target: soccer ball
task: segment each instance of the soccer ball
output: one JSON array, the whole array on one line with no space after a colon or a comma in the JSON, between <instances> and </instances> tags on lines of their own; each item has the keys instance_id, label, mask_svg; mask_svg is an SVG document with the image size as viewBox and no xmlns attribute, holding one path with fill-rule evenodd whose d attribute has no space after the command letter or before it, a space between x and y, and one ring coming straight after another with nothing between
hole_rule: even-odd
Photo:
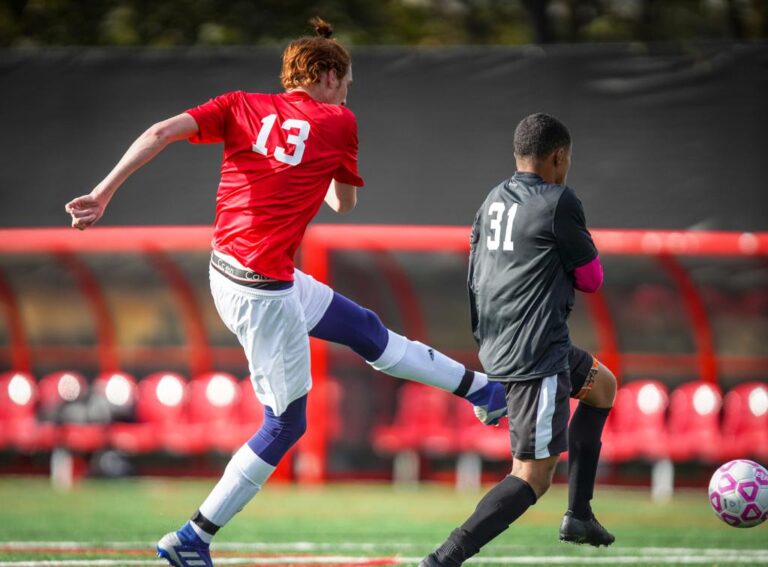
<instances>
[{"instance_id":1,"label":"soccer ball","mask_svg":"<svg viewBox=\"0 0 768 567\"><path fill-rule=\"evenodd\" d=\"M742 528L753 527L768 519L768 470L759 464L750 460L738 459L724 464L716 470L711 479L708 490L710 503L718 518L732 526Z\"/></svg>"}]
</instances>

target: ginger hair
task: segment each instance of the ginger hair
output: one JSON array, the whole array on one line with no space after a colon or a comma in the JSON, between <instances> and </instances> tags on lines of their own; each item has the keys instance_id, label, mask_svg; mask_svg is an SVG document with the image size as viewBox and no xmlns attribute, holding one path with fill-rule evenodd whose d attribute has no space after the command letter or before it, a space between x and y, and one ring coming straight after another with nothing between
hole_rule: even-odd
<instances>
[{"instance_id":1,"label":"ginger hair","mask_svg":"<svg viewBox=\"0 0 768 567\"><path fill-rule=\"evenodd\" d=\"M308 87L319 82L322 73L334 70L340 79L346 75L351 63L351 58L347 50L332 37L333 31L332 25L317 16L309 22L315 30L317 35L313 37L302 37L290 43L283 53L283 59L281 77L282 86L286 89L292 89L302 87Z\"/></svg>"}]
</instances>

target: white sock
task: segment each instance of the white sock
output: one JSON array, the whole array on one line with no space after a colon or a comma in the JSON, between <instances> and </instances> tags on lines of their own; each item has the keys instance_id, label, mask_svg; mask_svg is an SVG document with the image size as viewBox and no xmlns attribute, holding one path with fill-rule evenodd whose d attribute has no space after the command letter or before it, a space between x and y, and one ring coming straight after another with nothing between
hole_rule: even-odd
<instances>
[{"instance_id":1,"label":"white sock","mask_svg":"<svg viewBox=\"0 0 768 567\"><path fill-rule=\"evenodd\" d=\"M395 377L411 380L433 386L446 391L453 392L458 388L467 369L463 365L432 348L417 341L412 341L388 329L389 337L387 345L381 356L376 360L368 363L374 368ZM487 375L474 371L472 383L465 396L472 394L487 384Z\"/></svg>"},{"instance_id":2,"label":"white sock","mask_svg":"<svg viewBox=\"0 0 768 567\"><path fill-rule=\"evenodd\" d=\"M250 501L260 490L275 468L258 457L246 443L237 451L229 462L222 476L199 509L202 515L216 525L222 527ZM193 529L206 543L210 543L213 536L203 530L193 522L191 522Z\"/></svg>"},{"instance_id":3,"label":"white sock","mask_svg":"<svg viewBox=\"0 0 768 567\"><path fill-rule=\"evenodd\" d=\"M193 530L204 543L210 544L214 536L205 531L201 528L193 521L190 520L189 523Z\"/></svg>"}]
</instances>

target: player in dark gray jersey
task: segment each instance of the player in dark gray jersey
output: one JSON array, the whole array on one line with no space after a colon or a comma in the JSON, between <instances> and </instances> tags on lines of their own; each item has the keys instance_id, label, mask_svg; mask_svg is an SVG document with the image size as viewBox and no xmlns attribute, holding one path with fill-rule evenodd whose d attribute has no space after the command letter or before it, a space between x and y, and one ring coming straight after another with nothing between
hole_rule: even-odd
<instances>
[{"instance_id":1,"label":"player in dark gray jersey","mask_svg":"<svg viewBox=\"0 0 768 567\"><path fill-rule=\"evenodd\" d=\"M550 376L567 370L570 341L566 321L574 300L573 269L589 263L597 257L597 251L587 230L581 205L571 189L563 185L547 183L536 173L517 172L514 176L492 190L476 216L473 227L468 285L471 305L473 333L480 347L480 359L488 373L503 381L521 381Z\"/></svg>"},{"instance_id":2,"label":"player in dark gray jersey","mask_svg":"<svg viewBox=\"0 0 768 567\"><path fill-rule=\"evenodd\" d=\"M512 472L481 499L475 511L440 547L421 562L421 567L458 566L507 528L548 490L560 453L569 449L569 508L560 527L560 540L609 546L615 539L596 521L590 506L600 448L601 433L615 396L616 380L612 373L589 354L571 345L566 321L574 303L574 289L594 293L602 284L602 267L586 223L581 203L565 182L571 160L571 137L565 125L547 114L534 114L523 119L515 130L514 143L517 171L513 177L492 189L475 217L472 233L468 283L473 333L480 347L480 359L490 379L505 383L513 458ZM569 427L569 395L581 400Z\"/></svg>"}]
</instances>

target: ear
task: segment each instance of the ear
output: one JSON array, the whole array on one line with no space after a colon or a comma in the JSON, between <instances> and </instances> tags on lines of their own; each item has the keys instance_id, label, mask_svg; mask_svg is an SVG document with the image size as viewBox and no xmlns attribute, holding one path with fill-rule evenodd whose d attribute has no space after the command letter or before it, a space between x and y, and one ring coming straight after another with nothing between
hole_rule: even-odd
<instances>
[{"instance_id":1,"label":"ear","mask_svg":"<svg viewBox=\"0 0 768 567\"><path fill-rule=\"evenodd\" d=\"M564 161L565 157L565 152L566 152L565 148L559 148L554 151L552 155L553 165L557 167Z\"/></svg>"},{"instance_id":2,"label":"ear","mask_svg":"<svg viewBox=\"0 0 768 567\"><path fill-rule=\"evenodd\" d=\"M326 73L326 83L328 87L332 88L336 88L339 84L339 78L335 69L329 69Z\"/></svg>"}]
</instances>

